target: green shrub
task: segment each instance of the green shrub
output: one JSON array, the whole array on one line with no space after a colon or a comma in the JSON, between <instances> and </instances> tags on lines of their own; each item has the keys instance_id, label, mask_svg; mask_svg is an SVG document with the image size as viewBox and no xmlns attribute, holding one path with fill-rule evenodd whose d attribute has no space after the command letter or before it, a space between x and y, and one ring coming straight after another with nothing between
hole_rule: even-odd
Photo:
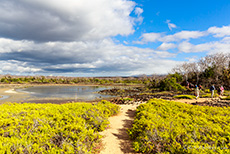
<instances>
[{"instance_id":1,"label":"green shrub","mask_svg":"<svg viewBox=\"0 0 230 154\"><path fill-rule=\"evenodd\" d=\"M139 95L173 95L173 93L168 91L160 91L162 92L149 93L142 93Z\"/></svg>"},{"instance_id":2,"label":"green shrub","mask_svg":"<svg viewBox=\"0 0 230 154\"><path fill-rule=\"evenodd\" d=\"M186 90L186 88L182 86L178 83L177 84L177 79L174 77L168 77L160 81L160 84L159 89L162 91L182 91Z\"/></svg>"},{"instance_id":3,"label":"green shrub","mask_svg":"<svg viewBox=\"0 0 230 154\"><path fill-rule=\"evenodd\" d=\"M224 90L224 94L222 95L226 96L230 96L230 91L228 90Z\"/></svg>"},{"instance_id":4,"label":"green shrub","mask_svg":"<svg viewBox=\"0 0 230 154\"><path fill-rule=\"evenodd\" d=\"M226 96L228 97L223 97L220 99L225 100L230 100L230 96Z\"/></svg>"},{"instance_id":5,"label":"green shrub","mask_svg":"<svg viewBox=\"0 0 230 154\"><path fill-rule=\"evenodd\" d=\"M0 105L0 153L15 153L19 154L24 153L94 153L98 151L96 147L99 142L101 137L98 132L104 130L108 124L108 117L118 113L120 107L105 101L96 104L84 103L71 103L59 105L55 104L31 104L26 103L22 104L16 103L8 103Z\"/></svg>"},{"instance_id":6,"label":"green shrub","mask_svg":"<svg viewBox=\"0 0 230 154\"><path fill-rule=\"evenodd\" d=\"M128 97L124 98L121 98L122 101L133 101L133 98L129 98Z\"/></svg>"},{"instance_id":7,"label":"green shrub","mask_svg":"<svg viewBox=\"0 0 230 154\"><path fill-rule=\"evenodd\" d=\"M201 98L211 98L211 93L209 93L207 94L201 95ZM216 93L215 92L213 97L218 97L220 96Z\"/></svg>"},{"instance_id":8,"label":"green shrub","mask_svg":"<svg viewBox=\"0 0 230 154\"><path fill-rule=\"evenodd\" d=\"M191 154L196 153L204 154L205 153L230 153L230 108L228 107L222 108L206 106L197 106L171 101L152 99L146 103L141 105L137 108L136 115L134 121L133 127L128 131L130 136L133 140L133 145L134 149L138 152L145 153L172 153L176 154L189 153Z\"/></svg>"},{"instance_id":9,"label":"green shrub","mask_svg":"<svg viewBox=\"0 0 230 154\"><path fill-rule=\"evenodd\" d=\"M172 98L185 99L195 99L197 97L193 95L177 95Z\"/></svg>"}]
</instances>

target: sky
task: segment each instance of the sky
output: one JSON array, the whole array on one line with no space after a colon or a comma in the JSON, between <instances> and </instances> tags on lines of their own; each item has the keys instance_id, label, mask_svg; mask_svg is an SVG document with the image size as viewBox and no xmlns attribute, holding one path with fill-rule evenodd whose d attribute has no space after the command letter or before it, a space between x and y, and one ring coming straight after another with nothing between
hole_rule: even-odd
<instances>
[{"instance_id":1,"label":"sky","mask_svg":"<svg viewBox=\"0 0 230 154\"><path fill-rule=\"evenodd\" d=\"M177 0L83 0L0 0L0 74L25 75L65 76L82 77L119 76L128 76L160 74L167 74L171 72L172 68L184 62L195 62L207 55L218 53L230 53L230 0L195 0L191 1Z\"/></svg>"}]
</instances>

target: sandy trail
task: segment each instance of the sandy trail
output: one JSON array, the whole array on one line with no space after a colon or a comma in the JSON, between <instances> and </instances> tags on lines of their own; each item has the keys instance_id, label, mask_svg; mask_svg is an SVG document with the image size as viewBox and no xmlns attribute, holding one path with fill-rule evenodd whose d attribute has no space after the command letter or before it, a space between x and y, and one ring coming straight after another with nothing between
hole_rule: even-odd
<instances>
[{"instance_id":1,"label":"sandy trail","mask_svg":"<svg viewBox=\"0 0 230 154\"><path fill-rule=\"evenodd\" d=\"M104 137L102 141L104 146L104 148L101 152L100 154L134 154L135 152L131 147L131 142L129 139L129 137L127 131L128 128L131 128L133 121L134 115L135 117L135 112L137 105L120 105L121 109L121 113L119 115L115 116L109 118L110 124L109 128L101 133Z\"/></svg>"},{"instance_id":2,"label":"sandy trail","mask_svg":"<svg viewBox=\"0 0 230 154\"><path fill-rule=\"evenodd\" d=\"M110 127L106 130L100 133L100 134L104 136L102 142L104 146L104 148L101 152L100 154L132 154L137 153L132 149L131 144L131 142L127 133L127 129L132 127L133 120L135 115L136 107L139 105L120 105L121 109L121 113L119 115L115 116L109 118L110 123ZM209 101L214 100L211 98L199 98L198 100L194 100L183 99L175 100L173 101L190 104L193 103ZM218 98L213 98L216 99L220 99Z\"/></svg>"}]
</instances>

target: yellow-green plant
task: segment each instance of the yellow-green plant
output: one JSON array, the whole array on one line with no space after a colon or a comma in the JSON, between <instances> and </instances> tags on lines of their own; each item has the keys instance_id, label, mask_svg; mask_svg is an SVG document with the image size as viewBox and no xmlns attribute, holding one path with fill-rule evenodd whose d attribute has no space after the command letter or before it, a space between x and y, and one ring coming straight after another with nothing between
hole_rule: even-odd
<instances>
[{"instance_id":1,"label":"yellow-green plant","mask_svg":"<svg viewBox=\"0 0 230 154\"><path fill-rule=\"evenodd\" d=\"M128 130L130 137L134 140L133 145L135 150L144 153L176 153L174 154L183 153L191 153L189 154L198 153L230 153L230 108L224 107L223 108L204 106L197 106L171 101L153 99L145 104L141 104L137 109L137 111L132 129Z\"/></svg>"},{"instance_id":2,"label":"yellow-green plant","mask_svg":"<svg viewBox=\"0 0 230 154\"><path fill-rule=\"evenodd\" d=\"M209 94L202 94L201 97L204 98L211 98L211 93L207 93ZM216 93L215 92L213 97L218 97L220 96Z\"/></svg>"},{"instance_id":3,"label":"yellow-green plant","mask_svg":"<svg viewBox=\"0 0 230 154\"><path fill-rule=\"evenodd\" d=\"M228 97L222 97L221 100L230 100L230 96L226 96Z\"/></svg>"},{"instance_id":4,"label":"yellow-green plant","mask_svg":"<svg viewBox=\"0 0 230 154\"><path fill-rule=\"evenodd\" d=\"M185 99L195 99L197 97L193 95L177 95L172 98Z\"/></svg>"},{"instance_id":5,"label":"yellow-green plant","mask_svg":"<svg viewBox=\"0 0 230 154\"><path fill-rule=\"evenodd\" d=\"M28 153L61 153L72 153L94 153L97 151L96 146L99 142L101 137L98 133L106 128L108 124L108 117L119 112L119 107L106 101L101 102L96 104L84 103L71 103L59 105L53 104L32 104L26 103L22 104L16 103L8 103L0 105L0 153L15 153L19 154Z\"/></svg>"}]
</instances>

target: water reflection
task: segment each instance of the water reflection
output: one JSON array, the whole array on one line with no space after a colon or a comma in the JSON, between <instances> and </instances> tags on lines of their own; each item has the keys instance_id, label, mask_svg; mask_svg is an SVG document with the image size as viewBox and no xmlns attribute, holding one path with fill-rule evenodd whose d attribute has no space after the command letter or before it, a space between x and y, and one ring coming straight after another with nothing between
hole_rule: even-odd
<instances>
[{"instance_id":1,"label":"water reflection","mask_svg":"<svg viewBox=\"0 0 230 154\"><path fill-rule=\"evenodd\" d=\"M0 97L0 100L3 100L10 97L6 95L0 95L3 97Z\"/></svg>"},{"instance_id":2,"label":"water reflection","mask_svg":"<svg viewBox=\"0 0 230 154\"><path fill-rule=\"evenodd\" d=\"M31 96L39 98L57 98L74 99L87 100L85 101L93 100L97 98L101 98L110 97L110 95L104 95L96 93L96 92L102 90L109 89L112 87L108 87L90 86L34 86L36 87L31 87L22 89L18 89L17 91L29 93Z\"/></svg>"}]
</instances>

